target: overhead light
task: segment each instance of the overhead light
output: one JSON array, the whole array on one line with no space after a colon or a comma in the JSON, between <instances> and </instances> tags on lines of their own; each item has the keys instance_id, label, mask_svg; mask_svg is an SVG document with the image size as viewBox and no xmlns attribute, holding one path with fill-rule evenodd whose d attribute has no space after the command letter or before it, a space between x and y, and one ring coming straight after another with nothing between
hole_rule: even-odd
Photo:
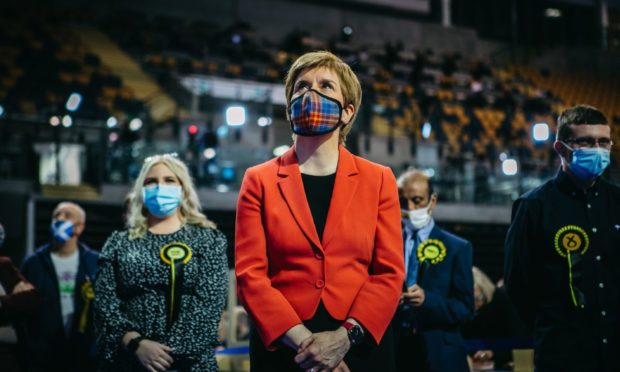
<instances>
[{"instance_id":1,"label":"overhead light","mask_svg":"<svg viewBox=\"0 0 620 372\"><path fill-rule=\"evenodd\" d=\"M142 120L139 118L135 118L131 120L129 124L129 129L132 131L138 131L142 128L143 124Z\"/></svg>"},{"instance_id":2,"label":"overhead light","mask_svg":"<svg viewBox=\"0 0 620 372\"><path fill-rule=\"evenodd\" d=\"M429 122L425 122L423 125L422 130L422 134L423 138L427 139L430 138L431 133L432 131L432 127L430 123Z\"/></svg>"},{"instance_id":3,"label":"overhead light","mask_svg":"<svg viewBox=\"0 0 620 372\"><path fill-rule=\"evenodd\" d=\"M210 160L216 157L216 151L214 148L210 148L210 147L204 150L203 154L206 159Z\"/></svg>"},{"instance_id":4,"label":"overhead light","mask_svg":"<svg viewBox=\"0 0 620 372\"><path fill-rule=\"evenodd\" d=\"M516 175L518 172L518 164L516 160L511 158L508 158L502 162L502 171L505 175L510 176Z\"/></svg>"},{"instance_id":5,"label":"overhead light","mask_svg":"<svg viewBox=\"0 0 620 372\"><path fill-rule=\"evenodd\" d=\"M3 106L0 104L0 117L3 115L5 111Z\"/></svg>"},{"instance_id":6,"label":"overhead light","mask_svg":"<svg viewBox=\"0 0 620 372\"><path fill-rule=\"evenodd\" d=\"M548 8L546 9L545 10L545 16L549 18L558 18L562 16L562 14L560 10L556 8Z\"/></svg>"},{"instance_id":7,"label":"overhead light","mask_svg":"<svg viewBox=\"0 0 620 372\"><path fill-rule=\"evenodd\" d=\"M541 122L542 123L537 123L532 127L532 131L533 139L538 142L543 142L548 140L550 136L550 132L549 127L547 123Z\"/></svg>"},{"instance_id":8,"label":"overhead light","mask_svg":"<svg viewBox=\"0 0 620 372\"><path fill-rule=\"evenodd\" d=\"M245 124L246 118L246 112L244 106L231 106L226 109L226 119L227 125L232 126L240 126Z\"/></svg>"},{"instance_id":9,"label":"overhead light","mask_svg":"<svg viewBox=\"0 0 620 372\"><path fill-rule=\"evenodd\" d=\"M67 128L71 127L73 123L72 119L70 115L64 115L62 119L62 125L66 128Z\"/></svg>"},{"instance_id":10,"label":"overhead light","mask_svg":"<svg viewBox=\"0 0 620 372\"><path fill-rule=\"evenodd\" d=\"M228 190L230 189L228 185L224 184L218 184L216 187L216 191L222 193L230 191Z\"/></svg>"},{"instance_id":11,"label":"overhead light","mask_svg":"<svg viewBox=\"0 0 620 372\"><path fill-rule=\"evenodd\" d=\"M221 125L216 129L216 133L218 137L223 138L227 136L228 135L229 127L226 125Z\"/></svg>"},{"instance_id":12,"label":"overhead light","mask_svg":"<svg viewBox=\"0 0 620 372\"><path fill-rule=\"evenodd\" d=\"M236 171L234 165L228 164L223 164L220 169L221 179L226 182L231 182L232 180L233 182L236 177Z\"/></svg>"},{"instance_id":13,"label":"overhead light","mask_svg":"<svg viewBox=\"0 0 620 372\"><path fill-rule=\"evenodd\" d=\"M49 120L50 125L55 127L56 126L60 125L60 118L57 116L51 116Z\"/></svg>"},{"instance_id":14,"label":"overhead light","mask_svg":"<svg viewBox=\"0 0 620 372\"><path fill-rule=\"evenodd\" d=\"M258 118L257 123L259 127L264 127L268 126L272 124L272 119L269 117L263 116Z\"/></svg>"},{"instance_id":15,"label":"overhead light","mask_svg":"<svg viewBox=\"0 0 620 372\"><path fill-rule=\"evenodd\" d=\"M348 26L344 26L342 30L342 31L344 34L349 36L352 35L353 31L352 27Z\"/></svg>"},{"instance_id":16,"label":"overhead light","mask_svg":"<svg viewBox=\"0 0 620 372\"><path fill-rule=\"evenodd\" d=\"M287 152L290 148L290 146L286 145L282 145L275 148L274 147L273 154L275 157L280 156Z\"/></svg>"},{"instance_id":17,"label":"overhead light","mask_svg":"<svg viewBox=\"0 0 620 372\"><path fill-rule=\"evenodd\" d=\"M118 121L114 116L110 116L107 120L106 122L106 126L109 128L113 128L117 126L118 125Z\"/></svg>"},{"instance_id":18,"label":"overhead light","mask_svg":"<svg viewBox=\"0 0 620 372\"><path fill-rule=\"evenodd\" d=\"M118 133L114 132L111 132L109 135L109 141L112 142L116 142L119 138L119 137Z\"/></svg>"},{"instance_id":19,"label":"overhead light","mask_svg":"<svg viewBox=\"0 0 620 372\"><path fill-rule=\"evenodd\" d=\"M436 173L434 169L432 168L428 168L423 171L424 174L426 174L426 176L430 178L434 177Z\"/></svg>"},{"instance_id":20,"label":"overhead light","mask_svg":"<svg viewBox=\"0 0 620 372\"><path fill-rule=\"evenodd\" d=\"M82 101L82 97L81 94L77 93L72 93L69 97L67 101L65 106L68 111L73 112L77 111Z\"/></svg>"}]
</instances>

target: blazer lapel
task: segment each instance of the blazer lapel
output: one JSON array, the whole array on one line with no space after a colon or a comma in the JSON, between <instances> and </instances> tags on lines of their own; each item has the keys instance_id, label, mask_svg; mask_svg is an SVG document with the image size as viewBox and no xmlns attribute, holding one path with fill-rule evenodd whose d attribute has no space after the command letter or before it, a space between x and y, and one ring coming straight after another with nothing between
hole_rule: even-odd
<instances>
[{"instance_id":1,"label":"blazer lapel","mask_svg":"<svg viewBox=\"0 0 620 372\"><path fill-rule=\"evenodd\" d=\"M353 155L342 146L339 146L339 158L334 187L331 199L325 227L323 234L323 247L326 247L336 234L355 194L358 183L358 172Z\"/></svg>"},{"instance_id":2,"label":"blazer lapel","mask_svg":"<svg viewBox=\"0 0 620 372\"><path fill-rule=\"evenodd\" d=\"M307 200L297 159L293 148L290 149L281 157L278 172L279 177L278 186L292 214L303 233L315 246L322 250L323 248L319 239Z\"/></svg>"},{"instance_id":3,"label":"blazer lapel","mask_svg":"<svg viewBox=\"0 0 620 372\"><path fill-rule=\"evenodd\" d=\"M434 265L427 261L424 261L420 266L418 277L418 280L421 286L424 288L426 287L425 278L427 278L429 273L430 272L434 271ZM432 239L437 240L443 241L441 238L441 232L435 221L435 225L431 231L427 239L428 240Z\"/></svg>"}]
</instances>

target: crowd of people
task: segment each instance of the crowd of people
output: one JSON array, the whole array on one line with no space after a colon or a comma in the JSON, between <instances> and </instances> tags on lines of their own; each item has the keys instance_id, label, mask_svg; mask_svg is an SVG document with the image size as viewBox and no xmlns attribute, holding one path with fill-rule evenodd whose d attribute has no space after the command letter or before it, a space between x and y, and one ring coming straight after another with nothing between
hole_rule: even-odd
<instances>
[{"instance_id":1,"label":"crowd of people","mask_svg":"<svg viewBox=\"0 0 620 372\"><path fill-rule=\"evenodd\" d=\"M510 363L510 356L487 348L468 354L463 338L506 338L533 333L536 371L618 371L618 335L620 218L616 207L620 201L620 189L600 177L610 161L610 126L604 114L592 106L580 105L567 109L560 115L554 149L563 163L555 178L522 196L513 206L513 220L506 239L505 289L495 285L472 265L473 244L441 228L432 216L439 199L429 175L415 168L395 177L390 168L351 154L344 145L361 105L362 84L346 62L328 52L310 52L295 60L286 76L286 108L295 145L284 154L247 170L238 197L235 238L235 270L238 295L252 323L249 350L251 371L467 371L494 362L498 368ZM50 242L25 259L20 272L7 259L0 259L0 313L3 357L14 371L22 360L25 371L217 371L214 349L217 343L217 329L227 294L226 238L203 213L187 167L173 153L147 157L128 197L127 230L112 233L99 253L79 242L86 225L86 214L78 204L63 201L53 210Z\"/></svg>"},{"instance_id":2,"label":"crowd of people","mask_svg":"<svg viewBox=\"0 0 620 372\"><path fill-rule=\"evenodd\" d=\"M531 123L545 122L554 131L556 115L574 101L533 79L532 67L498 65L491 60L453 52L443 53L431 50L411 48L395 41L388 41L383 45L362 45L352 36L336 35L330 40L320 39L307 30L291 30L280 40L268 40L259 36L261 31L246 22L224 25L182 19L171 16L154 16L136 11L97 15L90 9L68 9L61 11L32 12L27 18L5 11L0 32L0 73L7 77L0 82L0 100L6 115L18 114L47 123L52 115L62 115L63 106L71 92L79 92L83 97L82 106L75 116L99 120L102 126L111 115L119 122L112 139L105 139L111 149L105 154L108 172L104 172L106 183L126 182L137 174L140 165L126 163L141 161L140 151L135 150L134 141L141 138L151 139L152 129L140 133L129 130L129 118L138 117L148 120L148 111L132 90L101 62L101 57L91 52L70 30L55 25L60 17L68 23L84 24L104 32L131 56L178 102L183 103L186 97L166 83L172 80L178 89L178 77L191 74L276 83L283 80L290 64L300 55L311 50L323 49L332 50L353 66L363 88L365 104L359 108L358 124L353 134L410 138L413 148L421 141L434 141L439 144L441 165L470 162L487 175L500 175L499 156L502 152L519 159L521 173L539 179L550 177L548 170L555 160L547 144L532 140ZM437 174L450 184L455 173L466 174L459 166ZM3 166L8 174L20 174L22 166L6 159ZM482 196L490 193L480 192L474 201L493 202ZM433 128L426 137L421 130L426 122ZM534 71L541 76L553 75L554 70ZM180 117L170 122L178 130ZM176 138L174 144L181 153L182 144ZM23 35L15 31L23 28L31 30ZM209 179L197 171L195 177Z\"/></svg>"}]
</instances>

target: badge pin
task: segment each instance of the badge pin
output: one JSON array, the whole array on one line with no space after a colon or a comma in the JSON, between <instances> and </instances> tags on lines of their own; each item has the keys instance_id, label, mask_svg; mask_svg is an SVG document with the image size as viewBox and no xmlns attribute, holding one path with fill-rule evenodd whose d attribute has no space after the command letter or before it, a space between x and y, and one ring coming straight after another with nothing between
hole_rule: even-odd
<instances>
[{"instance_id":1,"label":"badge pin","mask_svg":"<svg viewBox=\"0 0 620 372\"><path fill-rule=\"evenodd\" d=\"M560 256L566 258L567 254L571 254L573 252L577 252L581 255L585 254L589 247L589 238L585 230L578 226L574 225L569 225L561 228L556 232L554 240L554 245L557 252Z\"/></svg>"},{"instance_id":2,"label":"badge pin","mask_svg":"<svg viewBox=\"0 0 620 372\"><path fill-rule=\"evenodd\" d=\"M446 255L446 248L443 242L434 239L430 239L423 242L418 246L417 253L418 258L421 263L427 261L434 265L439 263L443 261Z\"/></svg>"}]
</instances>

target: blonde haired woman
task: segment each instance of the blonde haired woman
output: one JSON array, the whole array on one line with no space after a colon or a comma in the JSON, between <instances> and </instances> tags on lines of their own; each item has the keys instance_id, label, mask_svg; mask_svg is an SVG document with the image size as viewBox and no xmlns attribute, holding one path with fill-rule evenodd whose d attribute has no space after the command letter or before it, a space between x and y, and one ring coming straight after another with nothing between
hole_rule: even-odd
<instances>
[{"instance_id":1,"label":"blonde haired woman","mask_svg":"<svg viewBox=\"0 0 620 372\"><path fill-rule=\"evenodd\" d=\"M113 371L217 371L213 348L217 341L217 330L227 292L226 239L201 212L200 204L187 168L184 163L172 155L158 155L146 159L131 193L128 221L128 231L114 232L108 239L101 253L99 273L95 288L95 321L99 350L103 359L102 369Z\"/></svg>"}]
</instances>

